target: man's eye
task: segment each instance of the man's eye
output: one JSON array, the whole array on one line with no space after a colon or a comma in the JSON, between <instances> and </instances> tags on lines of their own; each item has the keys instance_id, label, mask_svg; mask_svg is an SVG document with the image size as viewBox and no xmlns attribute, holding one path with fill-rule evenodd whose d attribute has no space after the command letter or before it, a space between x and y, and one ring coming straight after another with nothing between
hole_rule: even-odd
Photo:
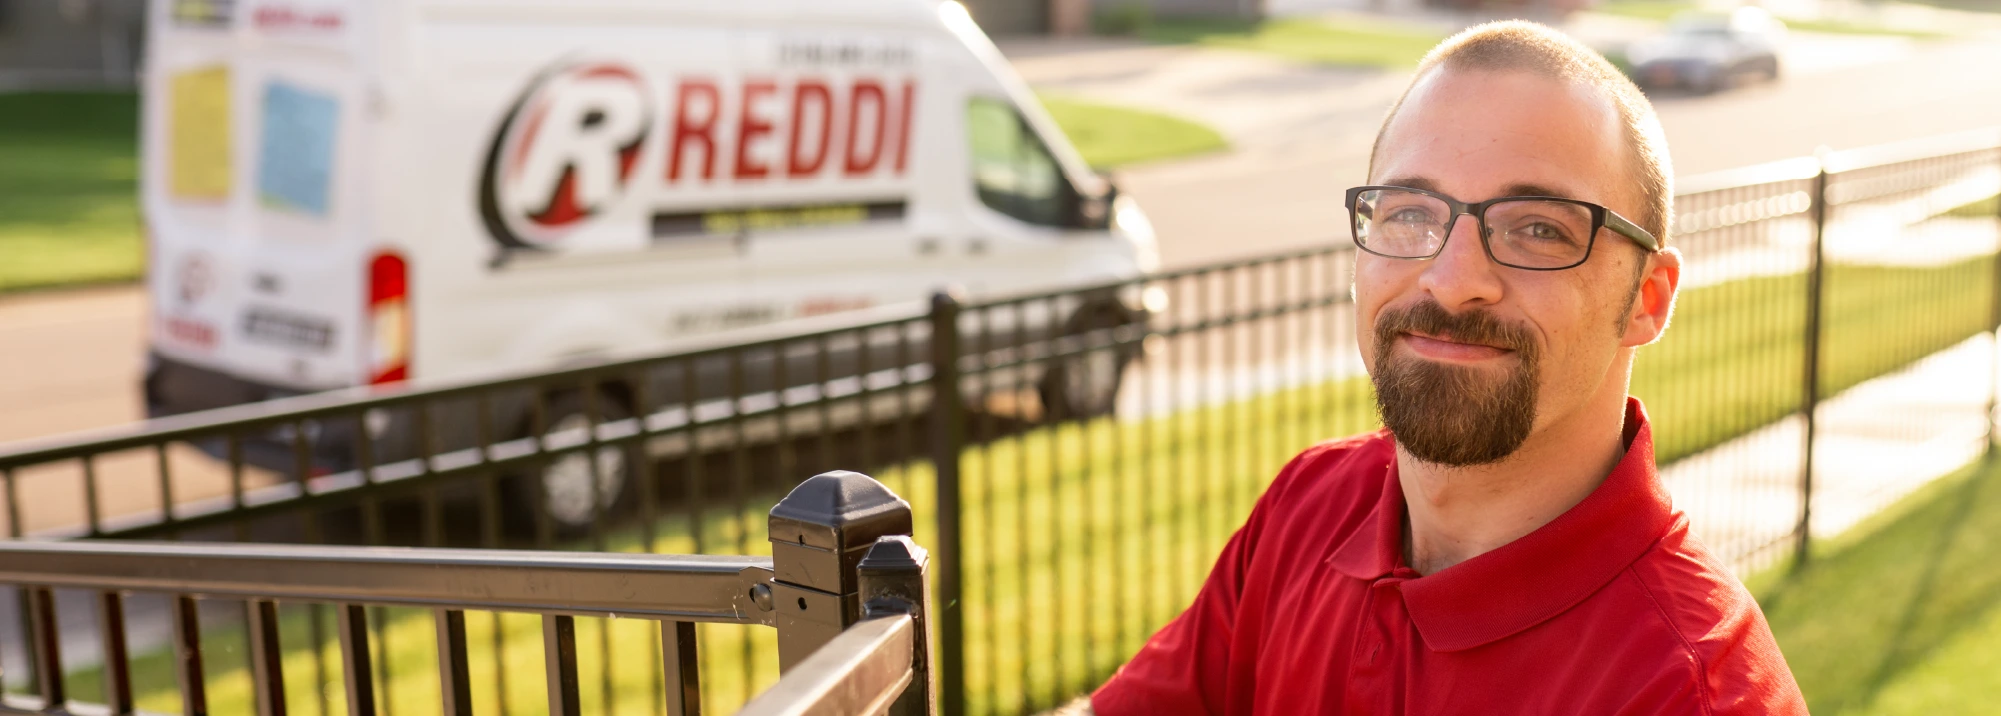
<instances>
[{"instance_id":1,"label":"man's eye","mask_svg":"<svg viewBox=\"0 0 2001 716\"><path fill-rule=\"evenodd\" d=\"M1570 243L1569 233L1553 223L1535 222L1516 230L1516 234L1524 238L1542 241Z\"/></svg>"},{"instance_id":2,"label":"man's eye","mask_svg":"<svg viewBox=\"0 0 2001 716\"><path fill-rule=\"evenodd\" d=\"M1429 212L1417 207L1405 207L1398 209L1393 209L1384 220L1402 223L1427 223L1433 221Z\"/></svg>"}]
</instances>

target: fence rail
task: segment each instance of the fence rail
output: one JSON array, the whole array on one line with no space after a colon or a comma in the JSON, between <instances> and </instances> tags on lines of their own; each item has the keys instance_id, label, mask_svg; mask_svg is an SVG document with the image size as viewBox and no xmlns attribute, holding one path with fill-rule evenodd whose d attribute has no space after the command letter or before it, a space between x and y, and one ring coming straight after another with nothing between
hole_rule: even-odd
<instances>
[{"instance_id":1,"label":"fence rail","mask_svg":"<svg viewBox=\"0 0 2001 716\"><path fill-rule=\"evenodd\" d=\"M1035 713L1101 682L1194 594L1213 557L1285 459L1311 443L1376 427L1371 385L1361 365L1349 295L1356 253L1335 244L1015 298L960 297L730 336L684 352L391 393L353 391L189 415L90 436L0 449L6 534L694 553L779 558L802 545L752 510L792 486L772 478L855 466L879 475L916 506L910 530L936 553L936 610L914 623L937 622L938 705L944 713ZM1986 132L1776 163L1682 182L1671 243L1686 256L1674 324L1660 344L1641 349L1630 389L1649 406L1665 480L1703 541L1742 572L1786 558L1991 445L1996 356L1990 341L2001 315L1997 215L1976 202L2001 192L2001 134ZM701 652L675 656L713 682L701 705L715 712L737 707L777 677L766 663L799 664L805 654L734 627L702 626ZM591 703L623 707L669 664L608 625L584 676ZM489 653L515 649L496 620ZM796 597L773 591L770 603L797 605ZM886 622L858 635L897 632ZM318 655L324 634L306 635Z\"/></svg>"}]
</instances>

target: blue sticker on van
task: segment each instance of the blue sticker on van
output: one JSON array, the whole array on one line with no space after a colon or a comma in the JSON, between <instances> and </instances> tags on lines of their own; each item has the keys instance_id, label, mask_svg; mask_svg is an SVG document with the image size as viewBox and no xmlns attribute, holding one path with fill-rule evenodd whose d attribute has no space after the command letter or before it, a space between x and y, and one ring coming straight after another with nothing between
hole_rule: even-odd
<instances>
[{"instance_id":1,"label":"blue sticker on van","mask_svg":"<svg viewBox=\"0 0 2001 716\"><path fill-rule=\"evenodd\" d=\"M267 205L323 217L327 214L338 125L339 103L334 96L302 88L280 81L273 81L266 86L263 101L262 141L259 155L257 184L261 202Z\"/></svg>"}]
</instances>

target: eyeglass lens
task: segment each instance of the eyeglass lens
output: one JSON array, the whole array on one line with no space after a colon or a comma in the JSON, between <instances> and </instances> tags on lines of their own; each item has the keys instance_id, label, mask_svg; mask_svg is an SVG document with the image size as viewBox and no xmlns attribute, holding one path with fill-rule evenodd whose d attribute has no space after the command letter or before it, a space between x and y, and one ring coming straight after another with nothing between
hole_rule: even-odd
<instances>
[{"instance_id":1,"label":"eyeglass lens","mask_svg":"<svg viewBox=\"0 0 2001 716\"><path fill-rule=\"evenodd\" d=\"M1489 206L1484 217L1489 249L1500 263L1532 268L1556 268L1580 263L1589 251L1594 224L1591 210L1587 206L1566 202L1528 199L1503 201ZM1429 257L1437 252L1445 240L1452 215L1447 203L1438 198L1416 192L1392 190L1368 190L1357 195L1354 214L1356 241L1369 250L1388 256L1407 258Z\"/></svg>"}]
</instances>

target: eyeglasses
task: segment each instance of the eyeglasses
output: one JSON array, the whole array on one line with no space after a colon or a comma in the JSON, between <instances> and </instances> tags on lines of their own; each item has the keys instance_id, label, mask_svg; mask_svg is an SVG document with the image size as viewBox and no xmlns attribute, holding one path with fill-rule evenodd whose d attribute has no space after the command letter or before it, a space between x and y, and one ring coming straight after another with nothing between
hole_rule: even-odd
<instances>
[{"instance_id":1,"label":"eyeglasses","mask_svg":"<svg viewBox=\"0 0 2001 716\"><path fill-rule=\"evenodd\" d=\"M1575 267L1587 260L1599 229L1608 228L1628 238L1649 252L1659 251L1659 241L1646 230L1601 205L1578 200L1533 196L1510 196L1469 204L1432 191L1396 186L1364 186L1348 189L1346 199L1356 245L1369 253L1391 258L1428 259L1439 255L1459 215L1475 217L1483 246L1490 259L1502 265L1529 270L1559 270Z\"/></svg>"}]
</instances>

